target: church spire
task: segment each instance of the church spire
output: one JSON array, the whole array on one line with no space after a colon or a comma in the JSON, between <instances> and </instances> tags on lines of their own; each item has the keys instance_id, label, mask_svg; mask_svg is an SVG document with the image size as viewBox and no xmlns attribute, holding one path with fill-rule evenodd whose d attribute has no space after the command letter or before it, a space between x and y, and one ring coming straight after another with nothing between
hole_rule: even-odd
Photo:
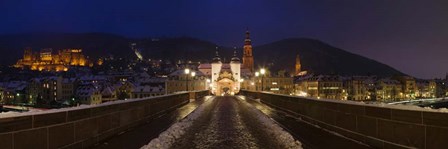
<instances>
[{"instance_id":1,"label":"church spire","mask_svg":"<svg viewBox=\"0 0 448 149\"><path fill-rule=\"evenodd\" d=\"M248 29L246 29L246 36L244 41L245 41L243 48L243 68L249 69L252 72L254 72L254 59L252 53L252 46L250 37L250 33Z\"/></svg>"},{"instance_id":2,"label":"church spire","mask_svg":"<svg viewBox=\"0 0 448 149\"><path fill-rule=\"evenodd\" d=\"M250 33L248 27L246 30L245 41L245 45L251 45Z\"/></svg>"},{"instance_id":3,"label":"church spire","mask_svg":"<svg viewBox=\"0 0 448 149\"><path fill-rule=\"evenodd\" d=\"M301 62L299 54L297 54L296 57L295 71L295 75L299 75L301 71Z\"/></svg>"},{"instance_id":4,"label":"church spire","mask_svg":"<svg viewBox=\"0 0 448 149\"><path fill-rule=\"evenodd\" d=\"M231 63L240 63L240 60L237 56L236 46L235 48L234 46L234 52L233 56L231 60Z\"/></svg>"},{"instance_id":5,"label":"church spire","mask_svg":"<svg viewBox=\"0 0 448 149\"><path fill-rule=\"evenodd\" d=\"M214 58L213 59L212 63L221 63L221 59L220 59L218 51L218 47L216 47L216 53L215 51L216 54Z\"/></svg>"}]
</instances>

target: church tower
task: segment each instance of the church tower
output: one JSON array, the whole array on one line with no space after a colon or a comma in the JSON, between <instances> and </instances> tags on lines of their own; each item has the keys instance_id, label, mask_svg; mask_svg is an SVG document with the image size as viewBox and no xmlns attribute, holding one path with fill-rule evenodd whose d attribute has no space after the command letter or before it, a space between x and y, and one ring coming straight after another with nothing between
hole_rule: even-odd
<instances>
[{"instance_id":1,"label":"church tower","mask_svg":"<svg viewBox=\"0 0 448 149\"><path fill-rule=\"evenodd\" d=\"M233 57L232 56L230 64L233 77L234 78L236 82L234 83L236 83L234 87L235 87L237 91L238 90L240 89L241 74L240 70L241 72L240 60L237 56L236 51L236 46L235 49Z\"/></svg>"},{"instance_id":2,"label":"church tower","mask_svg":"<svg viewBox=\"0 0 448 149\"><path fill-rule=\"evenodd\" d=\"M301 71L301 66L300 57L298 53L296 57L295 71L295 75L298 75Z\"/></svg>"},{"instance_id":3,"label":"church tower","mask_svg":"<svg viewBox=\"0 0 448 149\"><path fill-rule=\"evenodd\" d=\"M222 67L222 63L218 53L218 51L216 51L216 55L213 59L212 63L211 64L211 68L212 78L211 78L213 83L217 83L215 82L219 80L217 80Z\"/></svg>"},{"instance_id":4,"label":"church tower","mask_svg":"<svg viewBox=\"0 0 448 149\"><path fill-rule=\"evenodd\" d=\"M243 49L243 68L249 69L252 72L254 72L254 61L252 53L252 46L250 37L250 33L247 29L246 34L245 41Z\"/></svg>"}]
</instances>

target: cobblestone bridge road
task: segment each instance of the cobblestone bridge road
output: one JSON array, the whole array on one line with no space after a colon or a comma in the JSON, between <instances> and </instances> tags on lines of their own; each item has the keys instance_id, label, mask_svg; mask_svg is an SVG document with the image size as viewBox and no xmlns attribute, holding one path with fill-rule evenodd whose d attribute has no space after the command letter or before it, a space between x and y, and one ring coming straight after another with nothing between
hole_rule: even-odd
<instances>
[{"instance_id":1,"label":"cobblestone bridge road","mask_svg":"<svg viewBox=\"0 0 448 149\"><path fill-rule=\"evenodd\" d=\"M247 108L255 108L252 106L248 106L244 101L231 96L225 96L221 97L216 97L211 102L213 103L207 104L203 113L186 132L182 137L173 144L172 148L268 148L272 149L277 148L283 148L279 142L276 142L274 136L268 134L257 120L254 114Z\"/></svg>"}]
</instances>

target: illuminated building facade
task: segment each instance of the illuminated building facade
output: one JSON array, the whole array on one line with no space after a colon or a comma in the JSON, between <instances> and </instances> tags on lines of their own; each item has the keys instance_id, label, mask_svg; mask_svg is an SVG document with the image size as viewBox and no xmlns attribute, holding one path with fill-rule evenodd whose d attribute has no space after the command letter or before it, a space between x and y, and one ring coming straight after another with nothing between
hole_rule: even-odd
<instances>
[{"instance_id":1,"label":"illuminated building facade","mask_svg":"<svg viewBox=\"0 0 448 149\"><path fill-rule=\"evenodd\" d=\"M343 87L343 83L342 79L338 76L330 76L321 75L317 76L313 76L308 78L303 78L299 80L296 89L301 89L295 92L304 94L300 96L304 96L316 98L330 99L347 100L347 93L345 89Z\"/></svg>"},{"instance_id":2,"label":"illuminated building facade","mask_svg":"<svg viewBox=\"0 0 448 149\"><path fill-rule=\"evenodd\" d=\"M88 62L87 58L83 54L81 49L67 49L59 50L56 54L52 49L48 48L46 49L42 49L39 53L33 52L31 48L25 48L23 59L18 60L14 67L23 69L28 68L32 70L45 71L66 71L72 66L92 66Z\"/></svg>"},{"instance_id":3,"label":"illuminated building facade","mask_svg":"<svg viewBox=\"0 0 448 149\"><path fill-rule=\"evenodd\" d=\"M206 90L208 87L208 83L205 76L201 71L192 70L190 71L195 73L195 76L191 76L191 74L185 74L184 70L177 70L168 75L168 81L167 79L165 83L166 92L167 94L171 94L177 92L185 91L202 90Z\"/></svg>"}]
</instances>

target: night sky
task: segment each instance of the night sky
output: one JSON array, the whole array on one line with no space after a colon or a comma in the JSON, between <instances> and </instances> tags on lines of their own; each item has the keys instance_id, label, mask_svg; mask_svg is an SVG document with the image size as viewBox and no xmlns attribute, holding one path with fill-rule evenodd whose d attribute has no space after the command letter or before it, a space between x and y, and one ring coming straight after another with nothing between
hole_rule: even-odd
<instances>
[{"instance_id":1,"label":"night sky","mask_svg":"<svg viewBox=\"0 0 448 149\"><path fill-rule=\"evenodd\" d=\"M448 69L448 0L310 0L306 1L296 0L162 0L155 1L147 0L132 1L128 0L0 0L0 34L39 32L102 32L113 33L131 37L147 37L164 36L168 37L183 36L190 36L214 42L224 46L242 46L245 28L249 27L252 33L253 44L259 45L289 37L306 37L318 39L340 48L368 57L392 66L405 73L422 78L444 77Z\"/></svg>"}]
</instances>

